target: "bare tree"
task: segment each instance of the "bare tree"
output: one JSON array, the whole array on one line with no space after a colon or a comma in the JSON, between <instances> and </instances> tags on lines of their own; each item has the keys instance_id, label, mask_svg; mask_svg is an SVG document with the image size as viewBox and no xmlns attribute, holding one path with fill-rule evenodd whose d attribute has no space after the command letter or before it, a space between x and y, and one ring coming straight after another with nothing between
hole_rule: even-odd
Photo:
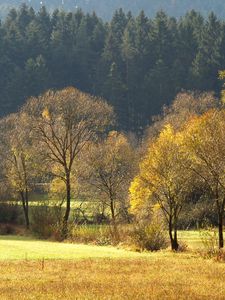
<instances>
[{"instance_id":1,"label":"bare tree","mask_svg":"<svg viewBox=\"0 0 225 300\"><path fill-rule=\"evenodd\" d=\"M0 138L1 142L0 144L1 152L3 157L2 164L2 171L5 184L13 191L13 193L19 194L20 200L21 198L25 219L26 226L28 230L30 224L29 217L29 192L31 191L34 184L34 180L38 173L35 163L33 150L31 146L31 140L29 137L29 132L25 125L27 120L25 114L12 114L5 118L0 121Z\"/></svg>"},{"instance_id":2,"label":"bare tree","mask_svg":"<svg viewBox=\"0 0 225 300\"><path fill-rule=\"evenodd\" d=\"M99 199L103 205L109 209L113 225L115 225L116 219L120 213L126 216L127 208L127 203L126 203L130 181L132 180L135 168L135 154L126 136L122 134L114 131L109 133L108 137L105 139L96 143L89 144L81 160L81 170L82 186L87 185L87 190L91 193L91 197Z\"/></svg>"},{"instance_id":3,"label":"bare tree","mask_svg":"<svg viewBox=\"0 0 225 300\"><path fill-rule=\"evenodd\" d=\"M81 92L74 88L70 87L59 91L54 91L50 90L37 98L31 98L21 110L28 115L30 119L30 124L32 124L32 133L33 139L40 151L43 158L43 164L47 165L52 175L61 179L66 184L66 208L63 220L62 236L67 237L68 231L68 221L70 213L71 201L71 171L76 158L88 141L94 140L98 133L102 133L108 125L112 123L113 115L112 108L103 100Z\"/></svg>"}]
</instances>

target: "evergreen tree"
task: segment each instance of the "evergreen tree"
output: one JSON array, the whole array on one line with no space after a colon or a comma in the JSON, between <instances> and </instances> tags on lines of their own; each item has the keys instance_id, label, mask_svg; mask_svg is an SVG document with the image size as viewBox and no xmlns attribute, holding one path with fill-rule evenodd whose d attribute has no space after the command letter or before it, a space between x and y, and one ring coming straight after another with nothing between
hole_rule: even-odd
<instances>
[{"instance_id":1,"label":"evergreen tree","mask_svg":"<svg viewBox=\"0 0 225 300\"><path fill-rule=\"evenodd\" d=\"M217 93L220 89L220 84L217 79L219 70L225 69L225 23L212 14L206 19L199 13L191 11L179 20L168 16L164 11L159 11L154 19L149 19L142 10L137 17L120 9L115 12L110 22L104 22L95 14L86 14L79 9L74 12L67 12L62 10L56 10L50 15L44 6L37 12L23 4L18 10L12 9L0 26L0 86L1 90L0 105L2 115L14 111L25 101L26 97L42 93L48 88L62 88L68 86L74 86L97 96L103 96L109 103L113 104L118 115L120 129L140 131L150 122L152 115L159 113L163 105L169 104L177 93L182 90L212 90Z\"/></svg>"},{"instance_id":2,"label":"evergreen tree","mask_svg":"<svg viewBox=\"0 0 225 300\"><path fill-rule=\"evenodd\" d=\"M208 18L208 19L203 28L200 41L198 48L197 54L195 60L193 61L192 74L194 78L195 82L195 88L202 90L218 90L218 82L217 78L218 72L221 66L221 54L222 50L221 47L222 37L221 26L220 22L212 12Z\"/></svg>"},{"instance_id":3,"label":"evergreen tree","mask_svg":"<svg viewBox=\"0 0 225 300\"><path fill-rule=\"evenodd\" d=\"M25 67L24 77L25 87L25 91L26 97L33 96L37 96L44 91L49 87L50 77L50 75L46 65L46 63L42 55L39 55L37 58L33 59L31 58L27 60Z\"/></svg>"}]
</instances>

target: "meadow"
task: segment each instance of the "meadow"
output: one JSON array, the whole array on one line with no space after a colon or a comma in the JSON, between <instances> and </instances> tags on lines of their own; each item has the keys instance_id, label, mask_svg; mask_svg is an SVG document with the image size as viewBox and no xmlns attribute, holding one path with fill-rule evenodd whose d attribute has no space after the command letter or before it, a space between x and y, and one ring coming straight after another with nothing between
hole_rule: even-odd
<instances>
[{"instance_id":1,"label":"meadow","mask_svg":"<svg viewBox=\"0 0 225 300\"><path fill-rule=\"evenodd\" d=\"M30 260L51 259L81 259L112 258L148 258L154 256L154 253L148 252L141 252L129 251L121 247L105 246L101 246L69 243L66 242L62 243L37 239L31 236L2 235L0 238L0 261L5 260ZM191 250L195 250L202 247L202 243L200 233L197 231L180 231L179 234L180 240L186 243ZM86 230L92 231L92 226L88 226ZM87 234L86 231L83 233Z\"/></svg>"},{"instance_id":2,"label":"meadow","mask_svg":"<svg viewBox=\"0 0 225 300\"><path fill-rule=\"evenodd\" d=\"M198 231L180 232L181 241L185 239L191 250L181 253L173 253L169 249L157 252L144 252L140 253L131 251L118 247L62 243L38 240L31 237L5 236L0 236L0 299L82 299L208 299L221 300L225 299L225 264L217 262L211 259L202 259L195 250L202 243Z\"/></svg>"}]
</instances>

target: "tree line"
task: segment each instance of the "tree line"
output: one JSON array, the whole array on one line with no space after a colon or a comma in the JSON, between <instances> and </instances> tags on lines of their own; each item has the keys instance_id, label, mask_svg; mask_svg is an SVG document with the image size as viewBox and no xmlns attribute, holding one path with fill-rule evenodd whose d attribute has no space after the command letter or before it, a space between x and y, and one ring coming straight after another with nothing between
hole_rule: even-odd
<instances>
[{"instance_id":1,"label":"tree line","mask_svg":"<svg viewBox=\"0 0 225 300\"><path fill-rule=\"evenodd\" d=\"M151 122L151 117L159 113L163 105L169 105L177 93L183 90L213 91L218 94L222 86L218 78L218 69L225 69L225 23L212 13L206 18L196 11L192 11L177 20L160 11L152 18L147 17L143 11L137 16L125 12L121 9L116 11L109 22L102 21L95 13L91 14L85 13L80 10L73 12L67 12L60 10L54 10L50 15L43 6L37 13L33 8L23 5L18 9L12 9L0 26L0 84L1 88L0 105L2 116L15 111L31 96L37 96L48 89L60 89L70 86L75 86L81 90L96 96L105 98L109 104L113 106L117 115L118 128L127 131L143 132L143 128Z\"/></svg>"},{"instance_id":2,"label":"tree line","mask_svg":"<svg viewBox=\"0 0 225 300\"><path fill-rule=\"evenodd\" d=\"M113 108L102 99L80 91L72 87L59 90L50 90L36 97L31 97L18 112L0 119L1 187L1 199L12 197L20 201L23 208L26 226L29 230L30 223L29 210L31 192L38 188L59 201L54 203L60 207L64 204L59 222L61 238L67 238L69 234L69 225L75 223L71 214L71 203L82 197L90 203L98 203L98 209L103 220L109 218L114 234L118 234L118 223L131 223L146 219L149 223L154 217L155 211L161 210L161 222L166 221L172 249L176 251L180 248L177 233L181 214L186 204L190 204L188 209L192 211L194 203L206 199L212 203L212 210L208 208L209 214L216 213L220 249L224 246L223 232L225 205L225 178L224 174L225 154L225 118L224 101L220 101L211 93L188 92L178 94L171 106L165 108L163 114L159 115L147 130L144 138L140 141L133 135L114 130L116 117ZM219 75L224 79L224 71Z\"/></svg>"},{"instance_id":3,"label":"tree line","mask_svg":"<svg viewBox=\"0 0 225 300\"><path fill-rule=\"evenodd\" d=\"M217 14L220 18L224 18L224 11L225 5L223 0L214 0L213 2L210 0L188 0L184 1L170 0L134 0L131 2L128 0L65 0L46 0L44 1L30 0L28 4L37 10L42 6L45 5L49 11L53 11L55 9L63 9L67 11L73 11L78 9L82 9L86 13L91 13L94 11L102 18L105 20L111 20L114 10L121 8L126 12L131 11L134 15L138 15L141 10L145 11L147 16L152 17L161 9L162 9L171 16L178 17L185 15L186 12L193 9L201 12L204 16L208 15L212 11ZM8 12L11 8L18 8L21 3L27 1L11 0L10 3L5 0L0 0L0 9L1 7L0 16L5 17Z\"/></svg>"}]
</instances>

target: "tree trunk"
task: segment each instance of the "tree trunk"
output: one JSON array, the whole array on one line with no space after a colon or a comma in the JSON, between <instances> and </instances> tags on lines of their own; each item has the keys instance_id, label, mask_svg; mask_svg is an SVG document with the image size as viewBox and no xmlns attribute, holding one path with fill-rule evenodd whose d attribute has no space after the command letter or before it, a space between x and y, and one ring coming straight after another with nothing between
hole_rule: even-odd
<instances>
[{"instance_id":1,"label":"tree trunk","mask_svg":"<svg viewBox=\"0 0 225 300\"><path fill-rule=\"evenodd\" d=\"M30 226L29 217L29 212L28 199L28 195L27 190L24 196L24 192L20 192L22 203L24 214L26 227L28 230Z\"/></svg>"},{"instance_id":2,"label":"tree trunk","mask_svg":"<svg viewBox=\"0 0 225 300\"><path fill-rule=\"evenodd\" d=\"M110 195L110 207L111 211L112 223L113 230L112 232L112 236L115 243L119 241L119 233L117 227L115 216L114 200L112 195L111 197Z\"/></svg>"},{"instance_id":3,"label":"tree trunk","mask_svg":"<svg viewBox=\"0 0 225 300\"><path fill-rule=\"evenodd\" d=\"M218 217L218 223L219 239L219 247L220 249L224 247L223 232L223 221L224 213L224 209L220 211Z\"/></svg>"},{"instance_id":4,"label":"tree trunk","mask_svg":"<svg viewBox=\"0 0 225 300\"><path fill-rule=\"evenodd\" d=\"M70 178L70 174L71 173L67 172L66 177L66 209L65 214L63 219L62 236L64 239L68 237L68 222L70 213L71 197L71 193Z\"/></svg>"},{"instance_id":5,"label":"tree trunk","mask_svg":"<svg viewBox=\"0 0 225 300\"><path fill-rule=\"evenodd\" d=\"M170 218L169 225L169 234L171 246L171 249L174 250L173 235L172 221Z\"/></svg>"},{"instance_id":6,"label":"tree trunk","mask_svg":"<svg viewBox=\"0 0 225 300\"><path fill-rule=\"evenodd\" d=\"M25 217L26 227L28 230L30 226L29 218L29 214L28 207L27 207L24 212L25 213Z\"/></svg>"},{"instance_id":7,"label":"tree trunk","mask_svg":"<svg viewBox=\"0 0 225 300\"><path fill-rule=\"evenodd\" d=\"M110 205L112 220L112 222L115 223L115 213L114 206L114 202L111 196L110 201Z\"/></svg>"},{"instance_id":8,"label":"tree trunk","mask_svg":"<svg viewBox=\"0 0 225 300\"><path fill-rule=\"evenodd\" d=\"M25 216L26 220L26 226L28 230L30 225L29 218L29 203L28 194L28 190L26 187L25 196L25 200L26 212Z\"/></svg>"},{"instance_id":9,"label":"tree trunk","mask_svg":"<svg viewBox=\"0 0 225 300\"><path fill-rule=\"evenodd\" d=\"M169 226L169 234L170 238L171 246L172 251L178 251L179 246L177 238L177 230L176 225L177 224L173 225L172 220L170 217Z\"/></svg>"},{"instance_id":10,"label":"tree trunk","mask_svg":"<svg viewBox=\"0 0 225 300\"><path fill-rule=\"evenodd\" d=\"M178 251L179 246L177 236L177 217L176 213L177 215L177 211L176 209L174 220L174 250L177 251Z\"/></svg>"},{"instance_id":11,"label":"tree trunk","mask_svg":"<svg viewBox=\"0 0 225 300\"><path fill-rule=\"evenodd\" d=\"M177 236L177 230L175 227L174 232L173 246L173 250L175 251L178 251L179 246Z\"/></svg>"}]
</instances>

